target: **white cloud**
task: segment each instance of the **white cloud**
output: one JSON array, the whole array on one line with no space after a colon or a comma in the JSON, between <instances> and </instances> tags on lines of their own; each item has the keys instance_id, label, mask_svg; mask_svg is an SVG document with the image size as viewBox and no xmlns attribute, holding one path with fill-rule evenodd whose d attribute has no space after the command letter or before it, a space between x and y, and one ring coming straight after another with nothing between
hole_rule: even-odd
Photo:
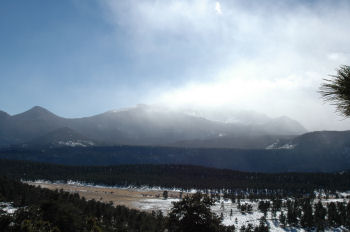
<instances>
[{"instance_id":1,"label":"white cloud","mask_svg":"<svg viewBox=\"0 0 350 232\"><path fill-rule=\"evenodd\" d=\"M110 20L130 33L131 43L136 53L144 59L158 60L159 64L169 66L170 71L176 66L177 70L183 70L181 78L189 80L185 84L178 86L167 86L162 82L154 88L154 94L148 97L148 101L174 105L205 105L209 106L224 105L260 111L273 116L288 115L302 121L309 129L350 129L349 122L336 117L331 106L323 105L317 91L323 79L334 72L335 68L342 64L350 64L350 3L346 1L316 1L311 4L301 1L286 1L282 2L270 1L222 1L205 0L183 1L170 0L166 1L105 1L109 14ZM221 6L225 6L224 15ZM173 57L165 62L168 57Z\"/></svg>"},{"instance_id":2,"label":"white cloud","mask_svg":"<svg viewBox=\"0 0 350 232\"><path fill-rule=\"evenodd\" d=\"M215 9L218 14L222 14L221 6L220 2L216 2L215 5Z\"/></svg>"}]
</instances>

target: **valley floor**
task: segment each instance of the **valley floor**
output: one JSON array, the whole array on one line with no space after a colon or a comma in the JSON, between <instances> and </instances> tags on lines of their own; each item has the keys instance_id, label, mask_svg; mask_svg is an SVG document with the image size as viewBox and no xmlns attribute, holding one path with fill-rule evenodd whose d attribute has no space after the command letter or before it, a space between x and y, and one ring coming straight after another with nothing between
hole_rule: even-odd
<instances>
[{"instance_id":1,"label":"valley floor","mask_svg":"<svg viewBox=\"0 0 350 232\"><path fill-rule=\"evenodd\" d=\"M64 183L53 183L45 181L37 181L35 182L25 182L31 185L39 186L53 190L61 190L73 193L77 193L88 200L95 200L113 204L114 205L123 205L130 208L146 211L156 211L160 210L166 215L172 207L172 203L180 200L180 190L168 190L168 199L164 200L162 196L164 189L134 188L122 188L102 186L92 186L74 182L66 184ZM260 219L264 214L258 210L258 201L240 200L241 205L246 203L253 206L251 213L242 213L238 208L237 202L233 204L230 200L226 201L221 200L213 206L212 210L219 215L223 215L223 225L234 225L238 230L243 225L247 226L249 223L253 225L259 225ZM298 228L282 227L278 219L280 212L279 212L273 217L270 211L266 214L267 223L271 231L305 231L304 229ZM348 201L348 199L322 199L323 203L334 201ZM329 229L328 231L349 231L341 227ZM193 193L183 193L183 197L184 195Z\"/></svg>"},{"instance_id":2,"label":"valley floor","mask_svg":"<svg viewBox=\"0 0 350 232\"><path fill-rule=\"evenodd\" d=\"M151 212L152 210L154 211L161 210L165 215L172 206L171 202L180 200L180 192L176 191L168 191L168 199L166 200L162 199L163 190L144 189L132 188L122 188L99 186L82 185L77 183L72 184L54 183L37 181L35 182L24 182L31 185L39 186L43 188L47 188L51 190L61 190L66 191L72 193L77 193L88 200L94 200L103 202L108 203L113 203L113 205L123 205L129 208L147 211ZM186 194L182 195L185 196Z\"/></svg>"}]
</instances>

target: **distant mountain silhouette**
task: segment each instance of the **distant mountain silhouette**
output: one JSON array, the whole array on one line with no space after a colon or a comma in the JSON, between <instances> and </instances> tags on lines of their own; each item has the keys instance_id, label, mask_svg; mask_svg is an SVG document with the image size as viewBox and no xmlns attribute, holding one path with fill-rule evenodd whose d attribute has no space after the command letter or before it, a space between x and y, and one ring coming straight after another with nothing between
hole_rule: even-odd
<instances>
[{"instance_id":1,"label":"distant mountain silhouette","mask_svg":"<svg viewBox=\"0 0 350 232\"><path fill-rule=\"evenodd\" d=\"M6 119L7 118L11 116L9 114L5 112L0 110L0 120Z\"/></svg>"},{"instance_id":2,"label":"distant mountain silhouette","mask_svg":"<svg viewBox=\"0 0 350 232\"><path fill-rule=\"evenodd\" d=\"M19 114L12 116L12 119L17 120L34 120L51 121L59 119L60 118L46 109L42 107L38 106L34 106L29 110Z\"/></svg>"},{"instance_id":3,"label":"distant mountain silhouette","mask_svg":"<svg viewBox=\"0 0 350 232\"><path fill-rule=\"evenodd\" d=\"M187 114L182 112L144 105L139 105L136 107L115 111L109 111L104 113L89 117L69 119L60 117L41 107L36 106L25 112L11 116L4 112L0 112L0 146L6 146L16 144L28 144L39 139L44 140L45 136L53 136L49 133L55 133L62 128L68 128L78 134L77 138L90 138L86 141L99 141L106 145L160 145L165 146L177 144L175 146L200 146L209 144L213 147L263 148L279 138L292 137L300 134L306 131L299 123L286 117L274 119L265 118L264 123L256 124L232 123L212 121L202 117ZM68 135L64 133L60 135L60 139Z\"/></svg>"},{"instance_id":4,"label":"distant mountain silhouette","mask_svg":"<svg viewBox=\"0 0 350 232\"><path fill-rule=\"evenodd\" d=\"M0 138L1 142L0 143L4 144L4 140L8 144L16 144L23 143L50 132L63 126L65 119L59 117L53 114L45 109L41 107L36 106L25 112L15 115L8 117L2 119L0 125Z\"/></svg>"}]
</instances>

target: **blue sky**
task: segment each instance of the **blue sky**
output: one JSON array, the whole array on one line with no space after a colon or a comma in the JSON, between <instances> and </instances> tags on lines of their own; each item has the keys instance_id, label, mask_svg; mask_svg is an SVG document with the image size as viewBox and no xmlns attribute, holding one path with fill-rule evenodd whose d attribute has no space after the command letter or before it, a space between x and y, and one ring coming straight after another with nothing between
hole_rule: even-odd
<instances>
[{"instance_id":1,"label":"blue sky","mask_svg":"<svg viewBox=\"0 0 350 232\"><path fill-rule=\"evenodd\" d=\"M113 109L132 106L140 103L161 104L177 108L186 107L254 110L274 117L286 115L299 120L309 129L350 129L349 121L336 116L332 107L322 102L316 91L324 78L342 64L350 64L350 3L346 1L261 1L223 1L201 0L186 1L118 0L66 0L58 1L36 0L30 1L6 0L0 2L0 109L12 114L22 112L36 105L40 105L62 116L69 117L87 116Z\"/></svg>"},{"instance_id":2,"label":"blue sky","mask_svg":"<svg viewBox=\"0 0 350 232\"><path fill-rule=\"evenodd\" d=\"M10 112L19 112L34 105L43 105L65 115L91 113L102 109L95 106L98 102L92 98L99 96L99 91L103 92L106 86L106 93L114 86L116 91L122 90L123 86L135 85L137 81L136 74L133 70L133 62L128 49L126 36L120 31L120 36L115 36L116 28L105 20L103 10L98 2L91 1L87 4L83 1L5 1L1 3L0 22L1 33L0 46L1 53L0 57L1 95L1 107ZM115 107L129 103L124 99L119 99L114 103Z\"/></svg>"}]
</instances>

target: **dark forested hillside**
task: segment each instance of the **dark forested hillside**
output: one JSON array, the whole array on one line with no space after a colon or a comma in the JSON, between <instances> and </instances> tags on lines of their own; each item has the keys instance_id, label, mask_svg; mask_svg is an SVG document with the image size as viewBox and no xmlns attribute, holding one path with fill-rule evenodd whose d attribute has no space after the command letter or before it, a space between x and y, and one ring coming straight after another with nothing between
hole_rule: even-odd
<instances>
[{"instance_id":1,"label":"dark forested hillside","mask_svg":"<svg viewBox=\"0 0 350 232\"><path fill-rule=\"evenodd\" d=\"M0 175L6 175L11 178L18 179L33 180L42 179L54 181L59 180L65 181L69 180L73 180L97 184L124 186L134 185L135 186L145 185L152 186L160 186L170 188L177 187L175 188L190 189L194 188L201 189L260 189L283 190L283 192L290 192L297 193L310 192L316 189L341 190L346 190L350 189L350 172L336 173L281 173L271 174L242 172L222 169L207 168L198 166L172 165L137 165L103 166L99 167L89 166L66 166L24 161L4 160L0 158Z\"/></svg>"},{"instance_id":2,"label":"dark forested hillside","mask_svg":"<svg viewBox=\"0 0 350 232\"><path fill-rule=\"evenodd\" d=\"M224 168L243 171L266 172L330 172L348 170L350 167L350 150L345 147L331 148L315 145L313 150L296 148L292 149L249 150L231 149L197 148L182 148L166 147L144 146L125 146L103 147L75 147L53 148L41 148L33 149L18 147L9 148L0 150L0 158L23 160L28 160L69 165L109 165L132 164L185 164L196 165L219 168Z\"/></svg>"}]
</instances>

